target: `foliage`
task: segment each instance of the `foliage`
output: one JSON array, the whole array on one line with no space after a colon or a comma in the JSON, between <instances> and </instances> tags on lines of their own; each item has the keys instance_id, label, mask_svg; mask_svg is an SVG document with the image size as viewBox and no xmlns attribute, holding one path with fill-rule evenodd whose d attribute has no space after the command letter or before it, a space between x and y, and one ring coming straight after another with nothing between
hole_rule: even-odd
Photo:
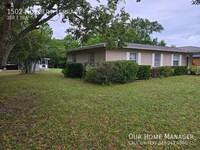
<instances>
[{"instance_id":1,"label":"foliage","mask_svg":"<svg viewBox=\"0 0 200 150\"><path fill-rule=\"evenodd\" d=\"M119 61L113 61L114 69L114 75L112 81L114 83L126 83L131 82L135 80L136 80L137 76L138 68L138 64L137 64L133 61L126 61L123 60Z\"/></svg>"},{"instance_id":2,"label":"foliage","mask_svg":"<svg viewBox=\"0 0 200 150\"><path fill-rule=\"evenodd\" d=\"M192 4L195 5L200 5L200 0L192 0Z\"/></svg>"},{"instance_id":3,"label":"foliage","mask_svg":"<svg viewBox=\"0 0 200 150\"><path fill-rule=\"evenodd\" d=\"M170 66L160 66L162 67L157 67L151 68L151 76L152 78L156 78L159 77L159 78L172 76L174 73L174 69Z\"/></svg>"},{"instance_id":4,"label":"foliage","mask_svg":"<svg viewBox=\"0 0 200 150\"><path fill-rule=\"evenodd\" d=\"M34 30L39 28L43 24L50 20L59 13L62 13L62 22L68 21L72 29L69 29L73 35L76 35L77 39L83 41L86 39L87 35L93 31L101 33L111 41L110 37L116 37L113 39L121 39L119 42L110 44L116 46L122 46L125 44L123 38L125 34L128 34L128 32L123 32L126 24L128 20L129 16L123 9L120 13L116 13L117 7L121 0L107 0L107 4L102 4L100 0L96 0L97 4L93 7L91 3L86 0L78 0L74 1L70 0L58 0L44 1L40 0L34 1L24 1L26 0L12 1L4 0L1 2L0 9L1 16L0 19L0 34L0 53L0 67L5 66L8 56L10 53L11 49L27 36L27 34ZM119 32L111 32L109 33L104 31L112 30L116 27L116 23L118 27L124 29ZM20 13L16 13L15 15L9 15L8 11L14 11L16 10L20 10ZM13 19L7 19L13 17ZM111 36L107 36L108 33Z\"/></svg>"},{"instance_id":5,"label":"foliage","mask_svg":"<svg viewBox=\"0 0 200 150\"><path fill-rule=\"evenodd\" d=\"M86 66L85 81L89 82L94 83L105 85L110 85L112 83L112 79L114 75L114 67L113 63L109 62L101 62L103 63L99 63L93 66L92 65L88 65Z\"/></svg>"},{"instance_id":6,"label":"foliage","mask_svg":"<svg viewBox=\"0 0 200 150\"><path fill-rule=\"evenodd\" d=\"M200 68L196 67L198 66L192 65L190 67L190 72L192 75L196 75L200 74Z\"/></svg>"},{"instance_id":7,"label":"foliage","mask_svg":"<svg viewBox=\"0 0 200 150\"><path fill-rule=\"evenodd\" d=\"M63 73L65 77L74 78L81 78L83 77L84 69L83 65L80 63L69 62L66 64L66 68L63 69L62 72Z\"/></svg>"},{"instance_id":8,"label":"foliage","mask_svg":"<svg viewBox=\"0 0 200 150\"><path fill-rule=\"evenodd\" d=\"M187 66L173 66L172 69L173 67L174 71L173 75L186 75L188 72Z\"/></svg>"},{"instance_id":9,"label":"foliage","mask_svg":"<svg viewBox=\"0 0 200 150\"><path fill-rule=\"evenodd\" d=\"M154 67L150 69L150 74L152 78L157 78L158 76L158 69L155 67Z\"/></svg>"},{"instance_id":10,"label":"foliage","mask_svg":"<svg viewBox=\"0 0 200 150\"><path fill-rule=\"evenodd\" d=\"M154 21L152 22L147 19L139 18L139 17L135 19L131 19L130 25L130 29L134 29L135 30L135 34L131 34L133 35L129 37L128 42L132 42L136 43L145 44L156 45L165 46L166 44L163 40L159 42L157 38L153 39L152 40L151 35L155 32L160 32L164 30L163 26L161 25L156 21Z\"/></svg>"},{"instance_id":11,"label":"foliage","mask_svg":"<svg viewBox=\"0 0 200 150\"><path fill-rule=\"evenodd\" d=\"M158 77L168 77L173 75L174 71L174 69L170 66L161 66L163 67L158 67L156 68L158 73Z\"/></svg>"},{"instance_id":12,"label":"foliage","mask_svg":"<svg viewBox=\"0 0 200 150\"><path fill-rule=\"evenodd\" d=\"M53 38L52 40L51 38L47 45L48 47L47 51L46 52L46 56L44 57L50 58L49 65L49 67L56 68L62 68L63 64L67 63L66 62L65 44L64 40L57 39Z\"/></svg>"},{"instance_id":13,"label":"foliage","mask_svg":"<svg viewBox=\"0 0 200 150\"><path fill-rule=\"evenodd\" d=\"M137 70L138 72L138 66L135 62L131 61L112 61L108 62L102 62L98 63L93 66L87 66L86 69L86 73L85 80L89 82L101 84L106 85L108 85L112 83L124 83L131 82L135 80L136 80Z\"/></svg>"},{"instance_id":14,"label":"foliage","mask_svg":"<svg viewBox=\"0 0 200 150\"><path fill-rule=\"evenodd\" d=\"M104 43L105 41L101 35L97 32L95 33L93 33L89 34L89 38L88 41L83 42L83 46L86 46L100 43Z\"/></svg>"},{"instance_id":15,"label":"foliage","mask_svg":"<svg viewBox=\"0 0 200 150\"><path fill-rule=\"evenodd\" d=\"M35 66L36 64L40 59L45 57L47 49L47 44L49 41L52 35L52 30L49 26L48 24L43 24L40 29L36 30L33 31L26 36L23 41L20 42L13 50L13 55L15 55L20 64L20 67L22 74L27 73L33 73L35 70Z\"/></svg>"},{"instance_id":16,"label":"foliage","mask_svg":"<svg viewBox=\"0 0 200 150\"><path fill-rule=\"evenodd\" d=\"M72 35L68 35L64 38L64 42L65 48L66 50L73 49L79 47L79 45L78 41L75 40Z\"/></svg>"},{"instance_id":17,"label":"foliage","mask_svg":"<svg viewBox=\"0 0 200 150\"><path fill-rule=\"evenodd\" d=\"M147 65L139 65L139 68L137 74L137 78L140 80L146 79L145 80L150 78L150 74L151 74L150 70L151 66Z\"/></svg>"},{"instance_id":18,"label":"foliage","mask_svg":"<svg viewBox=\"0 0 200 150\"><path fill-rule=\"evenodd\" d=\"M112 26L102 30L102 32L100 32L94 31L88 34L87 33L87 38L83 39L82 40L83 45L90 45L104 42L108 43L108 48L113 48L113 44L115 47L119 47L124 46L126 45L121 43L131 42L143 44L157 45L161 46L165 46L166 44L163 40L159 42L157 38L152 39L151 36L154 32L160 32L165 29L156 21L151 22L147 19L138 18L134 19L129 19L129 15L122 11L123 17L125 18L124 21L126 20L130 20L130 21L124 24L121 20L114 17L112 21ZM69 29L68 32L75 36L77 39L78 37L76 34L72 33L73 29L72 27L70 31Z\"/></svg>"}]
</instances>

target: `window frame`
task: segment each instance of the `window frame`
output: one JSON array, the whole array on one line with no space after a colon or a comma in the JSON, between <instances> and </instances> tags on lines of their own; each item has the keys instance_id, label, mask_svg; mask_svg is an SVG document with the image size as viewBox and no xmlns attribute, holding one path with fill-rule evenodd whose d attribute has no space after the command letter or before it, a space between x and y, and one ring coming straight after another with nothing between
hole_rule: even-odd
<instances>
[{"instance_id":1,"label":"window frame","mask_svg":"<svg viewBox=\"0 0 200 150\"><path fill-rule=\"evenodd\" d=\"M94 52L90 52L89 54L88 52L88 63L90 64L94 64L95 62L95 53ZM92 57L91 58L91 56L92 56Z\"/></svg>"},{"instance_id":2,"label":"window frame","mask_svg":"<svg viewBox=\"0 0 200 150\"><path fill-rule=\"evenodd\" d=\"M137 63L138 61L138 56L137 52L130 52L129 56L129 60L133 61ZM135 59L131 59L131 54L135 54Z\"/></svg>"},{"instance_id":3,"label":"window frame","mask_svg":"<svg viewBox=\"0 0 200 150\"><path fill-rule=\"evenodd\" d=\"M180 58L180 54L174 54L173 55L173 66L178 66L179 66ZM177 55L177 59L174 59L175 57L174 56L176 56ZM177 62L177 64L175 65L175 62Z\"/></svg>"},{"instance_id":4,"label":"window frame","mask_svg":"<svg viewBox=\"0 0 200 150\"><path fill-rule=\"evenodd\" d=\"M161 65L161 53L155 53L154 58L154 66L156 67L160 67ZM156 56L158 56L159 54L159 62L157 64L156 60Z\"/></svg>"},{"instance_id":5,"label":"window frame","mask_svg":"<svg viewBox=\"0 0 200 150\"><path fill-rule=\"evenodd\" d=\"M72 54L72 62L76 62L76 54Z\"/></svg>"}]
</instances>

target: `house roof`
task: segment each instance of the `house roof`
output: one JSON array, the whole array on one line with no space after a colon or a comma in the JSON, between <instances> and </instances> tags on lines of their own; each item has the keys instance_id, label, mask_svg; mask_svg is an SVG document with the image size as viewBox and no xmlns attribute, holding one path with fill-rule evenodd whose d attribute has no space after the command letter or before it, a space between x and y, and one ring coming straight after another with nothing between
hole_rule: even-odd
<instances>
[{"instance_id":1,"label":"house roof","mask_svg":"<svg viewBox=\"0 0 200 150\"><path fill-rule=\"evenodd\" d=\"M191 53L200 53L200 47L190 46L184 46L183 47L179 47L177 48L185 50Z\"/></svg>"},{"instance_id":2,"label":"house roof","mask_svg":"<svg viewBox=\"0 0 200 150\"><path fill-rule=\"evenodd\" d=\"M129 49L138 49L145 50L158 51L175 52L192 53L200 53L200 47L189 46L181 47L173 47L163 46L159 46L144 44L128 43L127 46L126 46L122 48ZM88 46L84 46L79 48L68 50L67 53L70 52L84 50L98 48L104 48L106 47L106 43L98 43L100 44L96 44Z\"/></svg>"},{"instance_id":3,"label":"house roof","mask_svg":"<svg viewBox=\"0 0 200 150\"><path fill-rule=\"evenodd\" d=\"M100 43L98 44L97 44L86 46L81 47L73 49L67 50L66 52L78 51L83 50L97 48L101 48L106 47L106 43Z\"/></svg>"},{"instance_id":4,"label":"house roof","mask_svg":"<svg viewBox=\"0 0 200 150\"><path fill-rule=\"evenodd\" d=\"M126 47L123 48L132 48L137 49L148 50L163 51L178 52L186 52L186 51L175 47L161 46L150 45L144 44L129 43L128 43Z\"/></svg>"},{"instance_id":5,"label":"house roof","mask_svg":"<svg viewBox=\"0 0 200 150\"><path fill-rule=\"evenodd\" d=\"M200 58L200 54L195 54L194 53L193 58Z\"/></svg>"}]
</instances>

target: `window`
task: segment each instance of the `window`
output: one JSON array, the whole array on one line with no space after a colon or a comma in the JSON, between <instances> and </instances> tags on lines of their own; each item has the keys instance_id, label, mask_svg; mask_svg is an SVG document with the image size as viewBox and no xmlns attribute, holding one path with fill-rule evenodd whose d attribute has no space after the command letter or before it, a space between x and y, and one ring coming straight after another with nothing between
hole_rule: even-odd
<instances>
[{"instance_id":1,"label":"window","mask_svg":"<svg viewBox=\"0 0 200 150\"><path fill-rule=\"evenodd\" d=\"M173 66L178 66L179 64L179 55L177 54L173 54Z\"/></svg>"},{"instance_id":2,"label":"window","mask_svg":"<svg viewBox=\"0 0 200 150\"><path fill-rule=\"evenodd\" d=\"M88 58L88 62L92 64L95 62L95 57L94 53L89 53Z\"/></svg>"},{"instance_id":3,"label":"window","mask_svg":"<svg viewBox=\"0 0 200 150\"><path fill-rule=\"evenodd\" d=\"M72 62L76 62L76 54L73 54L72 57Z\"/></svg>"},{"instance_id":4,"label":"window","mask_svg":"<svg viewBox=\"0 0 200 150\"><path fill-rule=\"evenodd\" d=\"M155 56L154 61L154 65L155 67L159 67L161 63L161 54L156 53Z\"/></svg>"},{"instance_id":5,"label":"window","mask_svg":"<svg viewBox=\"0 0 200 150\"><path fill-rule=\"evenodd\" d=\"M129 60L131 60L137 62L137 54L136 53L132 53L131 51Z\"/></svg>"},{"instance_id":6,"label":"window","mask_svg":"<svg viewBox=\"0 0 200 150\"><path fill-rule=\"evenodd\" d=\"M46 64L45 60L43 60L42 59L41 64Z\"/></svg>"}]
</instances>

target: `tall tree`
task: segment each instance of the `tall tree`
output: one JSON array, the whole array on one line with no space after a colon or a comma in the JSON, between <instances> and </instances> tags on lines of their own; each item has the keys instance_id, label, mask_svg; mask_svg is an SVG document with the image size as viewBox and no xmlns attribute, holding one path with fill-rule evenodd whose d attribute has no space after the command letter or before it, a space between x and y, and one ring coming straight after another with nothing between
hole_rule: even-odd
<instances>
[{"instance_id":1,"label":"tall tree","mask_svg":"<svg viewBox=\"0 0 200 150\"><path fill-rule=\"evenodd\" d=\"M65 48L65 41L62 39L56 39L54 38L50 40L48 44L48 47L45 57L50 58L49 65L49 67L57 68L61 68L64 63L66 63L66 53L64 52Z\"/></svg>"},{"instance_id":2,"label":"tall tree","mask_svg":"<svg viewBox=\"0 0 200 150\"><path fill-rule=\"evenodd\" d=\"M27 34L33 30L37 29L38 27L51 19L60 12L64 13L63 14L63 21L69 21L71 25L77 26L79 29L82 28L82 34L87 34L93 30L97 30L99 32L103 32L100 29L107 27L109 25L110 21L115 13L118 3L122 0L107 0L107 5L101 5L93 7L87 0L45 0L47 1L41 0L1 0L0 11L1 14L0 19L0 27L2 27L0 30L1 34L0 35L0 68L5 66L8 56L12 48L24 38ZM28 24L24 23L28 21ZM95 0L99 2L99 0Z\"/></svg>"},{"instance_id":3,"label":"tall tree","mask_svg":"<svg viewBox=\"0 0 200 150\"><path fill-rule=\"evenodd\" d=\"M164 45L166 45L164 41L158 42L158 38L152 39L151 36L154 32L158 32L158 33L164 30L163 26L156 21L154 21L152 22L147 19L139 18L139 17L135 19L132 19L130 23L130 28L133 28L135 30L135 34L134 34L127 40L130 42L145 44L158 45L166 46Z\"/></svg>"},{"instance_id":4,"label":"tall tree","mask_svg":"<svg viewBox=\"0 0 200 150\"><path fill-rule=\"evenodd\" d=\"M40 28L40 29L30 32L24 39L24 40L17 44L13 49L13 50L16 54L16 57L20 65L20 69L22 72L22 74L35 72L35 69L36 65L40 59L45 57L46 52L48 48L48 44L51 38L52 34L52 30L49 26L48 24L43 24Z\"/></svg>"}]
</instances>

